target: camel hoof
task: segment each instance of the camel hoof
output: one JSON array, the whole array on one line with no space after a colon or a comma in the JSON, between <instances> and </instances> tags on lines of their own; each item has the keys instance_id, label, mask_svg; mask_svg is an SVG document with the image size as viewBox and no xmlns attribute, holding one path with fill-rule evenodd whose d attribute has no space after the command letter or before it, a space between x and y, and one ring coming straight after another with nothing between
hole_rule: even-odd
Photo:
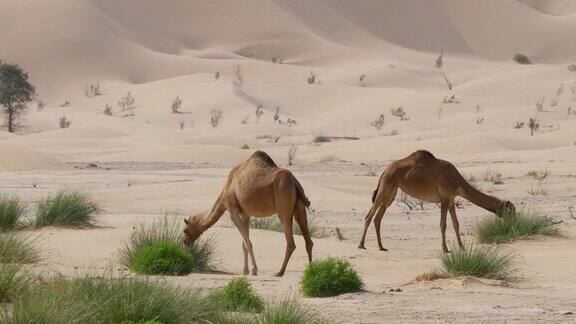
<instances>
[{"instance_id":1,"label":"camel hoof","mask_svg":"<svg viewBox=\"0 0 576 324\"><path fill-rule=\"evenodd\" d=\"M274 275L276 277L282 277L284 273L281 273L279 272Z\"/></svg>"},{"instance_id":2,"label":"camel hoof","mask_svg":"<svg viewBox=\"0 0 576 324\"><path fill-rule=\"evenodd\" d=\"M246 270L247 271L243 271L243 276L246 276L250 274L250 272Z\"/></svg>"},{"instance_id":3,"label":"camel hoof","mask_svg":"<svg viewBox=\"0 0 576 324\"><path fill-rule=\"evenodd\" d=\"M253 276L257 276L257 270L252 270L251 275Z\"/></svg>"},{"instance_id":4,"label":"camel hoof","mask_svg":"<svg viewBox=\"0 0 576 324\"><path fill-rule=\"evenodd\" d=\"M388 249L381 247L378 249L381 251L388 251Z\"/></svg>"},{"instance_id":5,"label":"camel hoof","mask_svg":"<svg viewBox=\"0 0 576 324\"><path fill-rule=\"evenodd\" d=\"M358 249L364 249L365 250L366 249L364 245L360 245L359 244Z\"/></svg>"},{"instance_id":6,"label":"camel hoof","mask_svg":"<svg viewBox=\"0 0 576 324\"><path fill-rule=\"evenodd\" d=\"M443 253L452 253L447 249L443 249Z\"/></svg>"}]
</instances>

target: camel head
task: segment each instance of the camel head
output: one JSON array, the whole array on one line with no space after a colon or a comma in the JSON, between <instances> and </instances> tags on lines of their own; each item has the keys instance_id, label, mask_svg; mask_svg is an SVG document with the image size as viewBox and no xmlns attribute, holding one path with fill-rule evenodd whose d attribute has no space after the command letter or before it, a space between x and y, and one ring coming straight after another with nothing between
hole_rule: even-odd
<instances>
[{"instance_id":1,"label":"camel head","mask_svg":"<svg viewBox=\"0 0 576 324\"><path fill-rule=\"evenodd\" d=\"M496 215L500 217L505 217L515 212L515 207L513 203L507 200L505 200L504 202L503 200L501 207L496 211Z\"/></svg>"},{"instance_id":2,"label":"camel head","mask_svg":"<svg viewBox=\"0 0 576 324\"><path fill-rule=\"evenodd\" d=\"M185 243L194 243L199 237L203 232L202 226L200 224L201 219L204 215L204 213L200 213L190 217L190 218L184 220L185 224L184 235L184 239Z\"/></svg>"}]
</instances>

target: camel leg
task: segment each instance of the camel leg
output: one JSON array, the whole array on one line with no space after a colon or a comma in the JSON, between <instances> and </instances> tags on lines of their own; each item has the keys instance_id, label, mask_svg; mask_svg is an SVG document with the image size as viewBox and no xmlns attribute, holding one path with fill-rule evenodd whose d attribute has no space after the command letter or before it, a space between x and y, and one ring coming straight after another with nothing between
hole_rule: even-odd
<instances>
[{"instance_id":1,"label":"camel leg","mask_svg":"<svg viewBox=\"0 0 576 324\"><path fill-rule=\"evenodd\" d=\"M464 244L462 243L459 226L459 221L458 221L455 209L453 202L449 207L449 211L451 216L453 226L456 236L458 244L461 250L465 250Z\"/></svg>"},{"instance_id":2,"label":"camel leg","mask_svg":"<svg viewBox=\"0 0 576 324\"><path fill-rule=\"evenodd\" d=\"M275 195L276 209L278 213L278 216L283 226L286 242L286 247L284 260L281 268L276 275L276 276L280 277L284 275L288 262L292 254L296 247L293 235L293 227L294 211L296 204L296 190L292 178L288 177L280 177L275 188Z\"/></svg>"},{"instance_id":3,"label":"camel leg","mask_svg":"<svg viewBox=\"0 0 576 324\"><path fill-rule=\"evenodd\" d=\"M447 219L447 215L448 203L446 202L442 202L441 205L441 214L440 225L442 241L442 248L444 253L449 253L446 242L446 229L447 225L446 223Z\"/></svg>"},{"instance_id":4,"label":"camel leg","mask_svg":"<svg viewBox=\"0 0 576 324\"><path fill-rule=\"evenodd\" d=\"M248 254L248 250L244 242L242 243L242 247L244 258L244 264L243 271L243 275L248 275L249 273L249 265Z\"/></svg>"},{"instance_id":5,"label":"camel leg","mask_svg":"<svg viewBox=\"0 0 576 324\"><path fill-rule=\"evenodd\" d=\"M228 205L231 219L239 231L243 239L243 250L245 247L248 253L243 255L245 256L244 261L244 273L247 269L248 255L249 255L252 261L252 275L256 276L258 271L253 251L253 247L251 242L249 238L249 217L243 217L237 203L235 198L232 198Z\"/></svg>"},{"instance_id":6,"label":"camel leg","mask_svg":"<svg viewBox=\"0 0 576 324\"><path fill-rule=\"evenodd\" d=\"M306 211L304 204L299 201L296 204L296 208L294 214L296 220L301 230L305 243L309 261L310 263L312 260L312 250L314 244L310 236Z\"/></svg>"},{"instance_id":7,"label":"camel leg","mask_svg":"<svg viewBox=\"0 0 576 324\"><path fill-rule=\"evenodd\" d=\"M390 192L386 192L385 195L386 200L379 210L374 220L374 224L376 232L377 240L380 251L389 251L382 246L381 235L381 222L386 210L392 203L397 193L397 188L393 188ZM389 185L388 188L392 188Z\"/></svg>"},{"instance_id":8,"label":"camel leg","mask_svg":"<svg viewBox=\"0 0 576 324\"><path fill-rule=\"evenodd\" d=\"M378 197L377 197L370 210L368 213L365 217L365 222L362 236L360 242L358 246L359 249L365 249L365 240L368 228L369 228L371 222L374 215L378 209L380 205L380 201L379 201Z\"/></svg>"}]
</instances>

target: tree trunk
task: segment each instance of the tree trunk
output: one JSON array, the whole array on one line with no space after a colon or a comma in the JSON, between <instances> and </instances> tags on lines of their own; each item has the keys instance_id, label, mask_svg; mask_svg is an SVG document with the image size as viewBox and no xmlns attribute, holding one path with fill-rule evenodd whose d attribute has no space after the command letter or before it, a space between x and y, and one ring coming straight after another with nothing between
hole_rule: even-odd
<instances>
[{"instance_id":1,"label":"tree trunk","mask_svg":"<svg viewBox=\"0 0 576 324\"><path fill-rule=\"evenodd\" d=\"M8 103L7 110L7 124L8 132L13 133L14 133L14 113L13 108L11 103Z\"/></svg>"}]
</instances>

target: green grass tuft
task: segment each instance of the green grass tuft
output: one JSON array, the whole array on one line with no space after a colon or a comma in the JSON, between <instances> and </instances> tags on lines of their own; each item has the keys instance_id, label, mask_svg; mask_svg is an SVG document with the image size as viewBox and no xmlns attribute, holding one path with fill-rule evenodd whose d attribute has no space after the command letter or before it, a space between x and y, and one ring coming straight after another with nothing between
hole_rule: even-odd
<instances>
[{"instance_id":1,"label":"green grass tuft","mask_svg":"<svg viewBox=\"0 0 576 324\"><path fill-rule=\"evenodd\" d=\"M11 197L6 195L0 195L0 231L4 231L11 230L18 226L20 219L23 215L25 211L25 205L21 202L19 198L15 197Z\"/></svg>"},{"instance_id":2,"label":"green grass tuft","mask_svg":"<svg viewBox=\"0 0 576 324\"><path fill-rule=\"evenodd\" d=\"M11 315L6 311L0 315L0 322L17 323L143 323L180 323L207 322L213 317L216 310L209 302L203 294L193 289L179 290L168 285L155 284L148 280L136 278L132 279L93 278L85 277L70 279L58 277L50 280L42 280L31 286L25 293L19 294L12 299L12 308Z\"/></svg>"},{"instance_id":3,"label":"green grass tuft","mask_svg":"<svg viewBox=\"0 0 576 324\"><path fill-rule=\"evenodd\" d=\"M279 232L283 233L284 231L283 226L278 217L253 217L250 222L251 228ZM308 218L308 230L311 237L317 238L322 237L320 228L315 225L314 218ZM293 222L293 234L302 235L302 232L297 222Z\"/></svg>"},{"instance_id":4,"label":"green grass tuft","mask_svg":"<svg viewBox=\"0 0 576 324\"><path fill-rule=\"evenodd\" d=\"M493 217L484 219L477 223L474 229L479 242L484 243L495 243L500 244L532 236L540 235L549 236L555 236L559 235L559 230L556 223L550 218L546 216L541 216L527 211L521 210L509 213L501 218Z\"/></svg>"},{"instance_id":5,"label":"green grass tuft","mask_svg":"<svg viewBox=\"0 0 576 324\"><path fill-rule=\"evenodd\" d=\"M529 59L525 54L517 53L515 55L514 53L513 60L516 62L520 64L530 65L532 63Z\"/></svg>"},{"instance_id":6,"label":"green grass tuft","mask_svg":"<svg viewBox=\"0 0 576 324\"><path fill-rule=\"evenodd\" d=\"M0 304L4 303L11 302L14 297L25 292L32 283L32 277L21 270L21 265L15 264L0 264Z\"/></svg>"},{"instance_id":7,"label":"green grass tuft","mask_svg":"<svg viewBox=\"0 0 576 324\"><path fill-rule=\"evenodd\" d=\"M346 260L338 258L326 258L328 259L314 261L309 264L305 270L300 283L302 293L307 296L314 297L324 297L338 295L344 293L359 291L363 288L363 283L353 266Z\"/></svg>"},{"instance_id":8,"label":"green grass tuft","mask_svg":"<svg viewBox=\"0 0 576 324\"><path fill-rule=\"evenodd\" d=\"M473 246L468 249L464 250L453 248L452 252L442 254L441 258L443 270L447 273L453 276L470 276L484 278L503 280L508 280L514 278L516 270L513 266L513 257L494 246Z\"/></svg>"},{"instance_id":9,"label":"green grass tuft","mask_svg":"<svg viewBox=\"0 0 576 324\"><path fill-rule=\"evenodd\" d=\"M256 294L248 280L244 277L240 277L231 280L225 287L215 290L209 295L209 299L220 308L227 311L248 312L261 312L264 308L264 303L261 297Z\"/></svg>"},{"instance_id":10,"label":"green grass tuft","mask_svg":"<svg viewBox=\"0 0 576 324\"><path fill-rule=\"evenodd\" d=\"M147 246L136 253L134 257L131 261L131 268L138 273L150 275L185 275L192 272L196 262L193 255L188 252L181 244L177 244L173 242L157 242Z\"/></svg>"},{"instance_id":11,"label":"green grass tuft","mask_svg":"<svg viewBox=\"0 0 576 324\"><path fill-rule=\"evenodd\" d=\"M322 135L317 135L313 140L314 143L322 143L331 142L331 139L329 137Z\"/></svg>"},{"instance_id":12,"label":"green grass tuft","mask_svg":"<svg viewBox=\"0 0 576 324\"><path fill-rule=\"evenodd\" d=\"M49 196L38 204L35 225L36 227L51 226L82 226L89 225L93 220L96 214L100 213L101 210L97 203L94 202L84 193L62 190L53 195Z\"/></svg>"},{"instance_id":13,"label":"green grass tuft","mask_svg":"<svg viewBox=\"0 0 576 324\"><path fill-rule=\"evenodd\" d=\"M40 252L33 239L18 235L3 233L5 234L0 234L0 263L34 263L40 260Z\"/></svg>"},{"instance_id":14,"label":"green grass tuft","mask_svg":"<svg viewBox=\"0 0 576 324\"><path fill-rule=\"evenodd\" d=\"M197 240L194 244L188 245L183 245L183 234L182 227L176 219L170 219L166 216L161 220L150 224L138 223L134 228L123 248L119 252L119 258L121 263L128 268L132 268L133 262L141 251L149 247L159 243L169 243L181 246L194 259L192 270L196 272L207 271L212 269L215 255L214 244L212 238L204 240Z\"/></svg>"}]
</instances>

